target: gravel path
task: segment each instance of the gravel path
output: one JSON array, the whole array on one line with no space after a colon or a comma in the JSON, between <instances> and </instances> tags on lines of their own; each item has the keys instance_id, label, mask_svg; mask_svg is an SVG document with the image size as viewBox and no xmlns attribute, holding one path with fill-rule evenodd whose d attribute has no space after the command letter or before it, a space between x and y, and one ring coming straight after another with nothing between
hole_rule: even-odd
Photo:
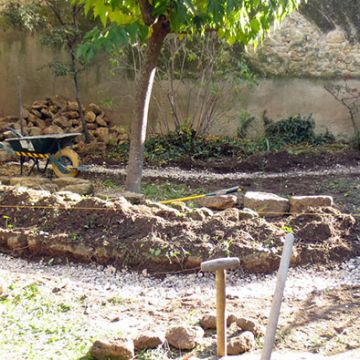
<instances>
[{"instance_id":1,"label":"gravel path","mask_svg":"<svg viewBox=\"0 0 360 360\"><path fill-rule=\"evenodd\" d=\"M160 177L166 179L189 180L200 180L204 181L215 180L223 180L225 176L227 179L236 180L258 178L273 178L275 179L282 178L312 176L341 175L360 175L360 166L344 167L346 166L337 165L330 169L324 169L316 171L311 170L307 171L295 171L271 173L256 172L252 173L248 173L242 172L221 174L204 170L198 171L193 170L189 171L174 167L158 168L145 168L143 172L143 177L154 178ZM92 165L88 165L86 172L99 173L113 175L126 175L127 168Z\"/></svg>"},{"instance_id":2,"label":"gravel path","mask_svg":"<svg viewBox=\"0 0 360 360\"><path fill-rule=\"evenodd\" d=\"M207 311L213 306L215 297L214 284L214 277L210 274L193 273L189 274L169 274L155 277L124 270L118 271L111 266L105 267L94 264L87 265L81 264L51 265L43 261L35 262L0 254L0 281L8 285L15 284L17 288L36 283L48 294L48 298L73 304L74 310L88 325L89 329L94 328L108 332L120 331L130 336L147 327L165 326L172 322L199 320L198 308ZM360 286L360 256L335 267L332 270L316 267L290 269L285 291L284 311L295 302L306 298L311 292L337 288L342 285ZM244 303L254 304L254 312L261 313L263 318L267 317L276 279L275 274L264 276L247 275L238 270L229 273L227 290L229 303L236 304L240 312ZM333 359L307 354L278 352L272 358L273 360L308 359ZM359 352L347 353L333 360L359 359ZM259 359L259 353L245 355L239 359ZM110 298L119 299L119 303L111 305L109 301ZM83 299L80 306L77 299Z\"/></svg>"},{"instance_id":3,"label":"gravel path","mask_svg":"<svg viewBox=\"0 0 360 360\"><path fill-rule=\"evenodd\" d=\"M214 299L214 280L211 274L189 274L185 275L169 274L158 278L124 270L118 271L111 266L107 267L95 265L72 264L66 265L49 265L43 262L29 262L23 259L0 254L0 278L5 279L6 283L22 279L28 281L44 278L57 282L64 281L79 292L90 289L94 289L109 294L115 290L121 290L123 297L141 297L170 299L191 294L204 298ZM360 285L360 257L356 257L331 270L311 268L300 268L290 269L285 290L285 298L291 298L304 299L311 291L335 288L341 285ZM265 276L247 275L235 270L228 277L228 284L227 291L229 295L241 298L267 298L272 296L276 278L274 274Z\"/></svg>"}]
</instances>

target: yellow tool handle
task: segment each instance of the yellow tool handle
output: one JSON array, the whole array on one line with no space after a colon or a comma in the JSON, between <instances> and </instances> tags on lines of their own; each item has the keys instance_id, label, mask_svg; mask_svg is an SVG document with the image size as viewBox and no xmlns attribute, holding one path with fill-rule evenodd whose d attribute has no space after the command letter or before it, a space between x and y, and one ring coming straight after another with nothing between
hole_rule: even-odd
<instances>
[{"instance_id":1,"label":"yellow tool handle","mask_svg":"<svg viewBox=\"0 0 360 360\"><path fill-rule=\"evenodd\" d=\"M187 197L175 199L168 200L162 201L159 202L162 204L168 204L176 202L182 202L197 199L202 198L208 196L204 194L200 195L194 195Z\"/></svg>"}]
</instances>

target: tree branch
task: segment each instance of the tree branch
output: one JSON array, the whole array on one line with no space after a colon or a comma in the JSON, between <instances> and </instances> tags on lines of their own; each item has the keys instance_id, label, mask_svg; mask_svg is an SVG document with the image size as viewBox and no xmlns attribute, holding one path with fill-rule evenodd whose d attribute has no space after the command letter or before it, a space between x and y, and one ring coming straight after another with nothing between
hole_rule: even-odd
<instances>
[{"instance_id":1,"label":"tree branch","mask_svg":"<svg viewBox=\"0 0 360 360\"><path fill-rule=\"evenodd\" d=\"M154 23L156 19L152 14L153 10L153 6L151 5L150 4L148 0L140 0L139 3L140 8L143 20L144 20L145 25L150 26Z\"/></svg>"}]
</instances>

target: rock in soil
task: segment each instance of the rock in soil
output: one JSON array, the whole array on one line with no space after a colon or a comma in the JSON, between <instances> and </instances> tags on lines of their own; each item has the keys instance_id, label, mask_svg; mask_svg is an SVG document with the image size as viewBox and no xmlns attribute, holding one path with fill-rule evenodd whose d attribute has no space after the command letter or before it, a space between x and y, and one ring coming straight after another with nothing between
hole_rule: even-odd
<instances>
[{"instance_id":1,"label":"rock in soil","mask_svg":"<svg viewBox=\"0 0 360 360\"><path fill-rule=\"evenodd\" d=\"M140 350L157 348L159 346L164 343L165 339L164 334L151 330L152 331L149 330L143 333L142 333L135 338L133 342L134 342L134 346L136 350Z\"/></svg>"},{"instance_id":2,"label":"rock in soil","mask_svg":"<svg viewBox=\"0 0 360 360\"><path fill-rule=\"evenodd\" d=\"M191 350L195 348L200 342L204 334L203 328L196 326L181 325L179 326L174 326L168 329L166 333L165 337L168 343L172 346L177 349L184 350Z\"/></svg>"},{"instance_id":3,"label":"rock in soil","mask_svg":"<svg viewBox=\"0 0 360 360\"><path fill-rule=\"evenodd\" d=\"M131 360L134 356L134 346L133 342L129 339L123 338L114 338L110 339L100 340L95 341L91 349L91 354L95 359L100 360L109 360L107 359L116 360Z\"/></svg>"},{"instance_id":4,"label":"rock in soil","mask_svg":"<svg viewBox=\"0 0 360 360\"><path fill-rule=\"evenodd\" d=\"M255 343L255 338L252 332L248 331L245 331L239 335L229 339L228 345L227 347L227 351L229 355L237 355L249 351L254 347Z\"/></svg>"},{"instance_id":5,"label":"rock in soil","mask_svg":"<svg viewBox=\"0 0 360 360\"><path fill-rule=\"evenodd\" d=\"M328 207L333 206L333 200L332 196L317 195L315 196L292 196L290 199L290 212L293 214L301 213L302 212L310 207Z\"/></svg>"},{"instance_id":6,"label":"rock in soil","mask_svg":"<svg viewBox=\"0 0 360 360\"><path fill-rule=\"evenodd\" d=\"M206 207L210 209L217 210L222 210L233 207L237 204L237 197L234 195L220 195L216 196L207 196L203 198L197 200L197 203L201 206Z\"/></svg>"},{"instance_id":7,"label":"rock in soil","mask_svg":"<svg viewBox=\"0 0 360 360\"><path fill-rule=\"evenodd\" d=\"M262 215L271 217L282 216L289 212L289 200L272 193L258 192L250 191L245 194L244 199L244 207L254 210L258 212Z\"/></svg>"}]
</instances>

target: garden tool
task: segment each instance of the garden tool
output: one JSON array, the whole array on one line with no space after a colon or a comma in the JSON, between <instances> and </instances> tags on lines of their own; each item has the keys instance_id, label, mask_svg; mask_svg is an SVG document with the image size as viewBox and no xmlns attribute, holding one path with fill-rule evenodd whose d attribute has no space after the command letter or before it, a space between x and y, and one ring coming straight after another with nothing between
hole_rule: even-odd
<instances>
[{"instance_id":1,"label":"garden tool","mask_svg":"<svg viewBox=\"0 0 360 360\"><path fill-rule=\"evenodd\" d=\"M219 190L215 192L203 194L195 195L189 195L191 196L181 198L166 200L159 202L162 204L168 204L176 202L184 202L198 199L210 196L224 195L236 192L238 192L242 191L240 187L239 186L235 186L230 188Z\"/></svg>"},{"instance_id":2,"label":"garden tool","mask_svg":"<svg viewBox=\"0 0 360 360\"><path fill-rule=\"evenodd\" d=\"M238 267L240 264L239 258L234 257L232 258L222 258L206 261L201 264L201 271L215 272L216 276L216 318L217 340L217 355L221 357L227 355L226 325L226 285L225 287L226 279L226 269L232 269Z\"/></svg>"}]
</instances>

